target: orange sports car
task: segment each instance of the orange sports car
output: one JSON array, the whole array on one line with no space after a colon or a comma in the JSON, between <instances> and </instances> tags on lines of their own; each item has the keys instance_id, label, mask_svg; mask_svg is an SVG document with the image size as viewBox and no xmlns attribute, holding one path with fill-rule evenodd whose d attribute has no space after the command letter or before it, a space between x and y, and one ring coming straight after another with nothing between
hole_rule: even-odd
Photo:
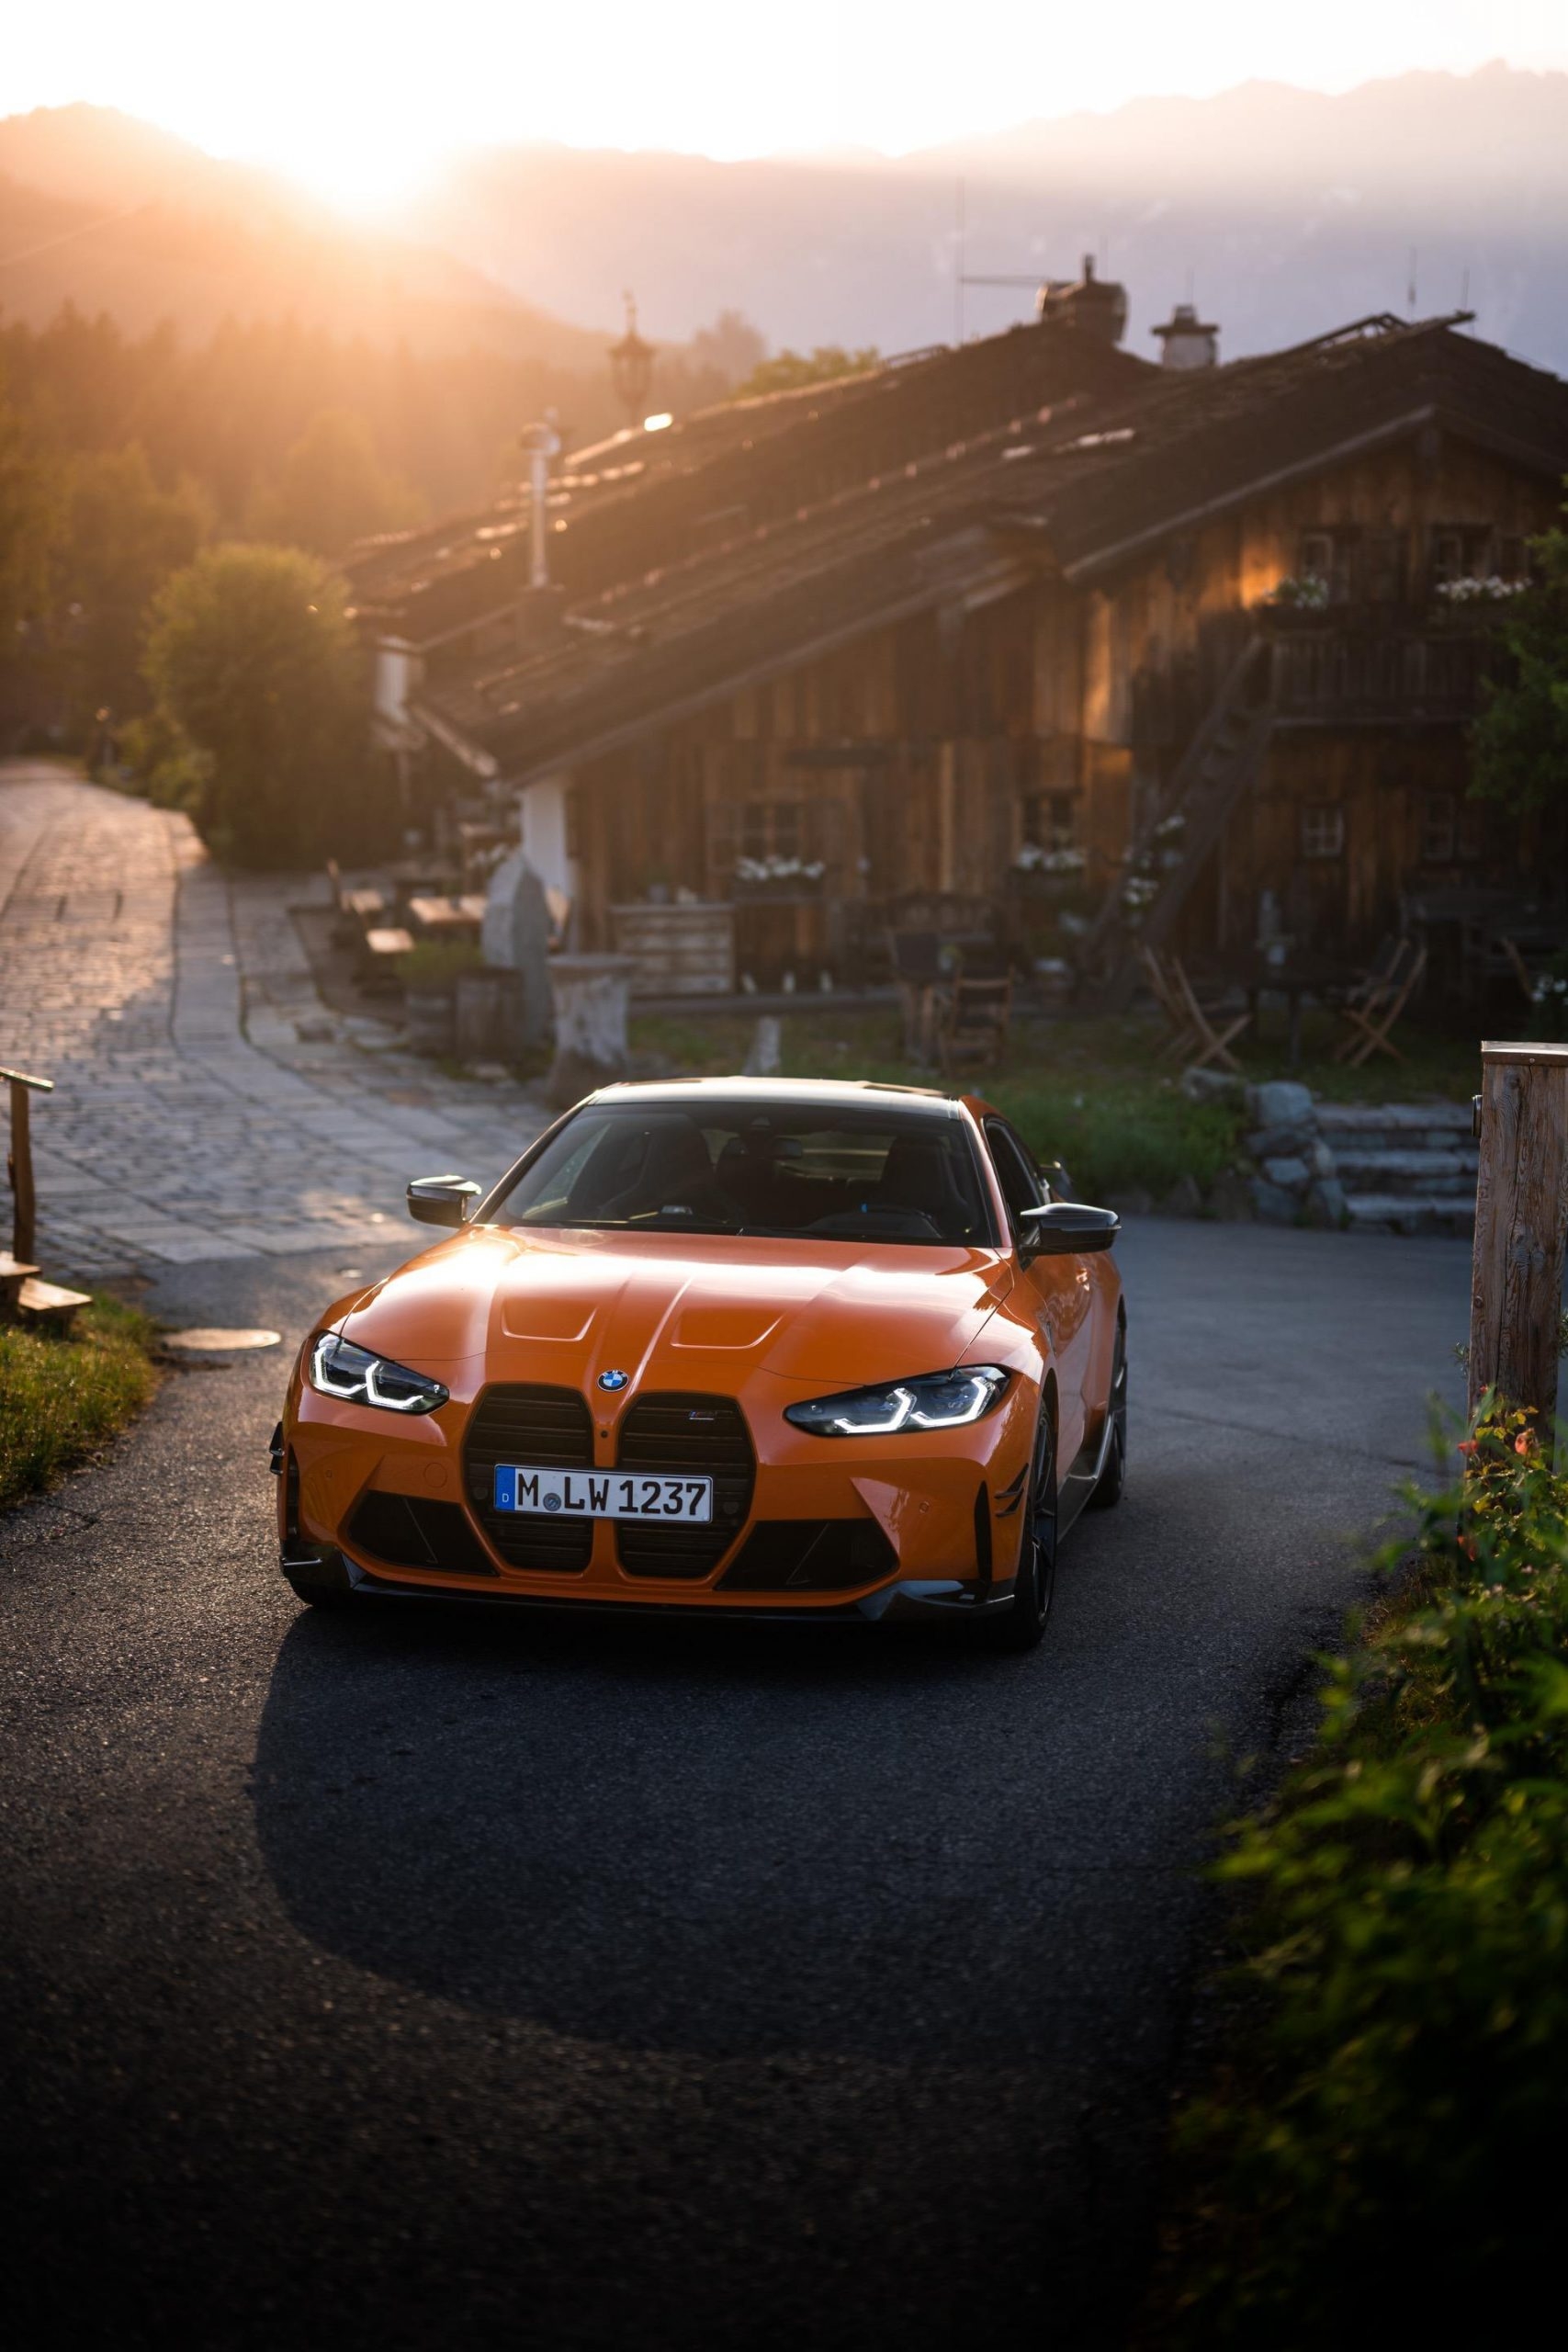
<instances>
[{"instance_id":1,"label":"orange sports car","mask_svg":"<svg viewBox=\"0 0 1568 2352\"><path fill-rule=\"evenodd\" d=\"M879 1084L729 1080L612 1085L592 1095L547 1130L491 1190L451 1175L410 1183L411 1214L453 1231L389 1277L332 1306L300 1351L274 1445L284 1577L314 1606L436 1594L516 1604L973 1621L1006 1648L1036 1644L1050 1609L1058 1538L1085 1503L1114 1504L1125 1476L1127 1352L1113 1213L1059 1197L1006 1119L981 1101Z\"/></svg>"}]
</instances>

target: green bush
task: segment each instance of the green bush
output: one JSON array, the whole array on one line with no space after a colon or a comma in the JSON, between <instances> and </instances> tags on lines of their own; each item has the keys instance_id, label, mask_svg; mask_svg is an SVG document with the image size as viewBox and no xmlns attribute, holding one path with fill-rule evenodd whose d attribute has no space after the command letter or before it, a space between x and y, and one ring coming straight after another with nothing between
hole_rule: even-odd
<instances>
[{"instance_id":1,"label":"green bush","mask_svg":"<svg viewBox=\"0 0 1568 2352\"><path fill-rule=\"evenodd\" d=\"M1162 1198L1183 1176L1191 1175L1204 1191L1235 1159L1242 1116L1240 1104L1190 1102L1174 1085L1152 1080L1103 1080L1092 1086L1021 1079L1001 1079L985 1089L1043 1159L1061 1159L1080 1198L1094 1200L1136 1189Z\"/></svg>"},{"instance_id":2,"label":"green bush","mask_svg":"<svg viewBox=\"0 0 1568 2352\"><path fill-rule=\"evenodd\" d=\"M12 1326L0 1327L0 1506L47 1486L86 1458L128 1423L149 1402L158 1376L147 1352L155 1326L140 1311L100 1297L82 1313L73 1337L59 1337Z\"/></svg>"},{"instance_id":3,"label":"green bush","mask_svg":"<svg viewBox=\"0 0 1568 2352\"><path fill-rule=\"evenodd\" d=\"M1553 2292L1568 2077L1568 1481L1552 1471L1519 1414L1486 1417L1465 1442L1471 1476L1438 1494L1410 1492L1418 1524L1415 1575L1369 1638L1329 1665L1320 1742L1272 1805L1234 1829L1217 1873L1243 1900L1244 1974L1257 1996L1253 2043L1237 2082L1188 2109L1178 2140L1192 2176L1167 2336L1185 2343L1317 2346L1364 2339L1374 2325L1495 2342L1504 2304Z\"/></svg>"}]
</instances>

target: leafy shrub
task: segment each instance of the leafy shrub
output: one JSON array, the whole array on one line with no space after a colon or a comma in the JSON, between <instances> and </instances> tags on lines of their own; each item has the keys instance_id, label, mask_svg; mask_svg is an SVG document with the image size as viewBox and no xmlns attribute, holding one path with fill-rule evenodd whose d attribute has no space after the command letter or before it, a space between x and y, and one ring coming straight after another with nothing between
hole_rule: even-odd
<instances>
[{"instance_id":1,"label":"leafy shrub","mask_svg":"<svg viewBox=\"0 0 1568 2352\"><path fill-rule=\"evenodd\" d=\"M1095 1200L1137 1189L1160 1199L1185 1175L1191 1175L1204 1191L1235 1158L1240 1106L1189 1101L1175 1086L1144 1080L1103 1080L1092 1087L1044 1080L1002 1079L983 1089L1013 1121L1041 1159L1061 1159L1080 1198Z\"/></svg>"},{"instance_id":2,"label":"leafy shrub","mask_svg":"<svg viewBox=\"0 0 1568 2352\"><path fill-rule=\"evenodd\" d=\"M1462 1488L1407 1495L1417 1515L1416 1563L1411 1582L1367 1642L1329 1664L1319 1746L1268 1810L1235 1828L1217 1872L1246 1902L1244 1973L1259 1996L1256 2045L1242 2086L1197 2103L1185 2116L1179 2139L1200 2180L1171 2335L1182 2342L1299 2346L1361 2340L1378 2324L1493 2342L1501 2300L1546 2292L1558 2233L1568 2074L1568 1480L1553 1473L1522 1415L1490 1413L1463 1442L1471 1473Z\"/></svg>"}]
</instances>

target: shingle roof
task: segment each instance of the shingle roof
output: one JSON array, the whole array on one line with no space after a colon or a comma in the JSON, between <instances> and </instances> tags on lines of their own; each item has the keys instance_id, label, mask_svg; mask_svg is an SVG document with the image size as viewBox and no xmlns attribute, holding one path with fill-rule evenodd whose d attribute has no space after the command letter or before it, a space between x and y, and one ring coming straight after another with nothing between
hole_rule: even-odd
<instances>
[{"instance_id":1,"label":"shingle roof","mask_svg":"<svg viewBox=\"0 0 1568 2352\"><path fill-rule=\"evenodd\" d=\"M738 525L759 526L865 481L869 477L1078 391L1121 391L1159 374L1151 364L1067 329L1022 328L953 351L941 348L831 382L704 411L657 433L631 432L569 458L549 492L551 573L573 600L732 537ZM487 506L414 531L361 544L346 563L355 609L378 625L427 644L511 600L525 581L530 501L521 487Z\"/></svg>"},{"instance_id":2,"label":"shingle roof","mask_svg":"<svg viewBox=\"0 0 1568 2352\"><path fill-rule=\"evenodd\" d=\"M1080 390L994 428L873 472L783 516L753 523L747 510L714 546L638 571L575 602L565 628L504 659L477 664L425 691L422 704L520 780L597 752L884 622L1044 567L1086 576L1126 561L1137 548L1272 481L1320 467L1342 450L1412 431L1424 420L1506 449L1522 463L1551 474L1568 469L1568 385L1434 321L1413 326L1385 319L1289 351L1205 371L1100 371L1098 393Z\"/></svg>"}]
</instances>

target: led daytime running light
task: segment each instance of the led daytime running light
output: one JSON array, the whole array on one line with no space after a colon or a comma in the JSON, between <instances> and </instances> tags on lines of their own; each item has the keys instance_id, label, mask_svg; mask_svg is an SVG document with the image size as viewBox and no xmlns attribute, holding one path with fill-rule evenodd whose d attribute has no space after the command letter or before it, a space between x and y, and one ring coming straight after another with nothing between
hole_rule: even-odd
<instances>
[{"instance_id":1,"label":"led daytime running light","mask_svg":"<svg viewBox=\"0 0 1568 2352\"><path fill-rule=\"evenodd\" d=\"M319 1392L340 1400L366 1404L380 1409L416 1415L431 1412L448 1401L449 1392L441 1383L355 1346L337 1334L324 1333L310 1351L310 1381Z\"/></svg>"},{"instance_id":2,"label":"led daytime running light","mask_svg":"<svg viewBox=\"0 0 1568 2352\"><path fill-rule=\"evenodd\" d=\"M819 1436L874 1436L916 1430L931 1431L970 1425L990 1412L1005 1390L1010 1376L1001 1367L982 1365L918 1377L891 1385L849 1392L786 1408L784 1418L794 1425Z\"/></svg>"}]
</instances>

